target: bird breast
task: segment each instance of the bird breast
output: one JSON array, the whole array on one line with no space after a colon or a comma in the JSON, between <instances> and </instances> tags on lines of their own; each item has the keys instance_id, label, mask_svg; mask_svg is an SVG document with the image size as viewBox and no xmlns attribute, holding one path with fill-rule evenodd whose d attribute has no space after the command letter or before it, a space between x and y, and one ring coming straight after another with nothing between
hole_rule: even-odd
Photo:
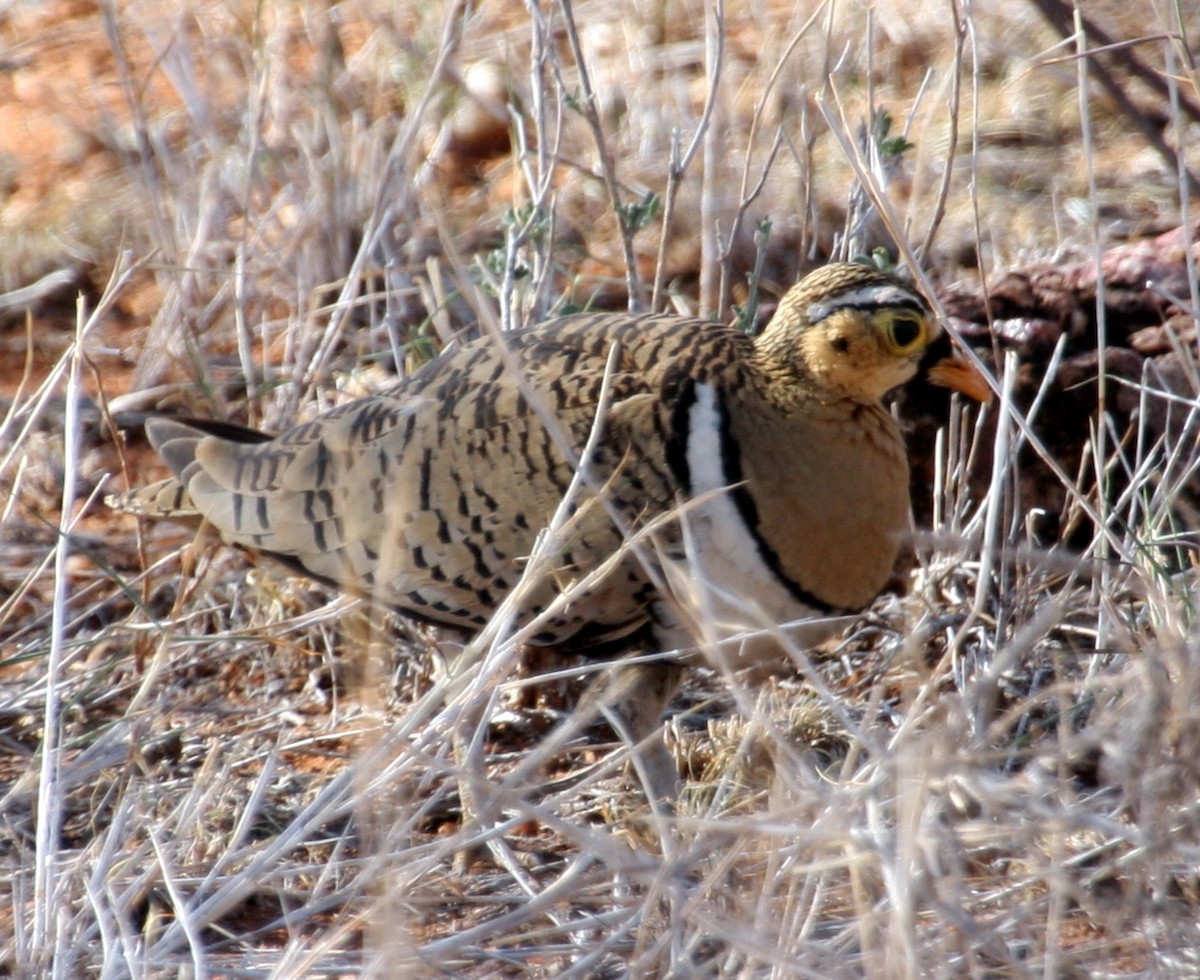
<instances>
[{"instance_id":1,"label":"bird breast","mask_svg":"<svg viewBox=\"0 0 1200 980\"><path fill-rule=\"evenodd\" d=\"M827 406L808 404L798 411L782 412L744 392L723 398L713 387L698 386L690 420L689 457L692 498L710 497L699 509L709 529L698 537L709 553L700 562L710 577L724 578L723 589L749 598L773 616L789 619L815 615L837 615L860 610L875 598L887 582L909 522L908 469L902 440L894 421L879 406L839 403Z\"/></svg>"}]
</instances>

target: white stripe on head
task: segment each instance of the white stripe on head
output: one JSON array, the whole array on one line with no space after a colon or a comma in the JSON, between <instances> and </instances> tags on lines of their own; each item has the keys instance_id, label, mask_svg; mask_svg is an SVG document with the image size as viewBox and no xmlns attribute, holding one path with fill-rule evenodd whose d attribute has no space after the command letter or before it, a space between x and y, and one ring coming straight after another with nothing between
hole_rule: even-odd
<instances>
[{"instance_id":1,"label":"white stripe on head","mask_svg":"<svg viewBox=\"0 0 1200 980\"><path fill-rule=\"evenodd\" d=\"M884 282L873 284L836 295L826 300L810 304L808 311L809 322L816 323L842 308L875 308L891 306L914 306L926 311L926 305L915 292L895 283Z\"/></svg>"}]
</instances>

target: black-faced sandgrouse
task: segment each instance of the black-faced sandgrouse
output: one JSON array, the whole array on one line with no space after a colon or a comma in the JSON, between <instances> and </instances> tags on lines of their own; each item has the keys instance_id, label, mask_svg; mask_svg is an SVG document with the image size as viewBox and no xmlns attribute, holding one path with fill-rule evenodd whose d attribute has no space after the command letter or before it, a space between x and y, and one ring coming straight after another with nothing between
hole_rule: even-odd
<instances>
[{"instance_id":1,"label":"black-faced sandgrouse","mask_svg":"<svg viewBox=\"0 0 1200 980\"><path fill-rule=\"evenodd\" d=\"M638 635L660 650L695 649L732 667L780 654L779 635L762 637L763 627L808 620L794 635L807 643L874 601L889 579L911 518L905 445L882 397L911 378L941 328L913 286L864 265L832 264L812 272L787 293L759 337L703 320L666 315L576 314L450 350L393 387L271 436L230 426L155 418L145 428L173 478L114 497L113 506L145 516L206 521L229 543L275 556L293 568L414 616L474 631L521 582L519 628L529 644L614 650L613 640ZM635 739L654 730L686 656L628 668L619 683L617 713ZM962 360L946 358L930 370L930 380L985 399L986 383ZM652 794L668 795L678 776L664 750L651 742L644 759ZM541 546L549 561L527 561L582 466L584 471L555 536Z\"/></svg>"}]
</instances>

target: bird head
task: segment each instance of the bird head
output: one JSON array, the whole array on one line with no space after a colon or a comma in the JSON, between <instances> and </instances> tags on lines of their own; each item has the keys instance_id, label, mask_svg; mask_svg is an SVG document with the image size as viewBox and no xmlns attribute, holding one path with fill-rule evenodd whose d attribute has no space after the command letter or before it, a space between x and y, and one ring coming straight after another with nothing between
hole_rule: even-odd
<instances>
[{"instance_id":1,"label":"bird head","mask_svg":"<svg viewBox=\"0 0 1200 980\"><path fill-rule=\"evenodd\" d=\"M832 263L810 273L788 291L755 345L777 371L784 371L790 379L816 397L877 403L885 394L913 378L928 347L942 335L942 328L924 300L910 284L864 264ZM928 371L931 382L963 392L978 400L987 401L991 395L982 376L962 358L948 356Z\"/></svg>"}]
</instances>

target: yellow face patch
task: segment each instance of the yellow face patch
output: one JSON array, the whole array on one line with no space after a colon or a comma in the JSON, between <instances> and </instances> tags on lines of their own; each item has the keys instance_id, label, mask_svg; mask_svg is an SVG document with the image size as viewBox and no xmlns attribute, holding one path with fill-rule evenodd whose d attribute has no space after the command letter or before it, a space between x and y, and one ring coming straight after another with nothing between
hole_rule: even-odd
<instances>
[{"instance_id":1,"label":"yellow face patch","mask_svg":"<svg viewBox=\"0 0 1200 980\"><path fill-rule=\"evenodd\" d=\"M916 372L918 360L934 336L935 329L931 320L918 311L902 307L873 309L843 308L832 312L802 334L803 359L814 379L830 393L874 400L910 379Z\"/></svg>"}]
</instances>

